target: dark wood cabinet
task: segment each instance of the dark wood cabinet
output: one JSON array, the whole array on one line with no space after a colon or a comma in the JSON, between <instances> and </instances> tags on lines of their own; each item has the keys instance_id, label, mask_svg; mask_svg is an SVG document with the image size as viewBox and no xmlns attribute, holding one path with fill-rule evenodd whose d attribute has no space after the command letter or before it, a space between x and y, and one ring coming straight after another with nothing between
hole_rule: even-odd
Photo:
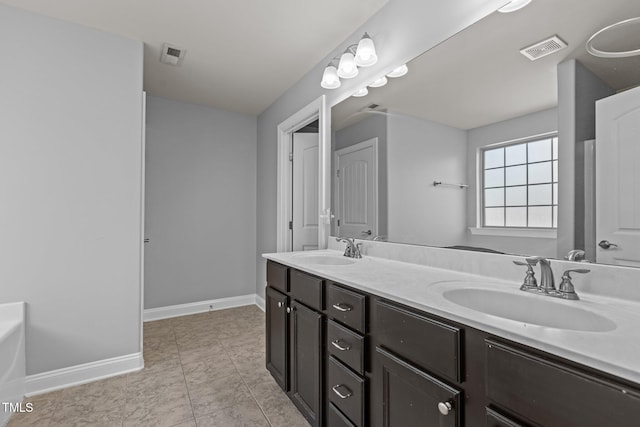
<instances>
[{"instance_id":1,"label":"dark wood cabinet","mask_svg":"<svg viewBox=\"0 0 640 427\"><path fill-rule=\"evenodd\" d=\"M269 261L267 265L266 318L267 343L266 365L275 379L313 427L400 427L425 426L450 427L616 427L636 426L640 417L640 385L455 322L445 317L425 312Z\"/></svg>"},{"instance_id":2,"label":"dark wood cabinet","mask_svg":"<svg viewBox=\"0 0 640 427\"><path fill-rule=\"evenodd\" d=\"M288 297L280 292L271 287L267 287L265 295L266 315L266 366L276 381L285 392L289 389L288 378L288 372L289 368L288 363L289 349L288 338L288 317L287 310L289 306Z\"/></svg>"},{"instance_id":3,"label":"dark wood cabinet","mask_svg":"<svg viewBox=\"0 0 640 427\"><path fill-rule=\"evenodd\" d=\"M507 416L491 408L486 408L486 427L527 427L526 425Z\"/></svg>"},{"instance_id":4,"label":"dark wood cabinet","mask_svg":"<svg viewBox=\"0 0 640 427\"><path fill-rule=\"evenodd\" d=\"M492 403L518 415L532 424L544 426L556 425L566 427L638 426L640 421L640 393L620 383L565 364L553 357L543 356L507 343L489 339L486 341L487 385L487 396Z\"/></svg>"},{"instance_id":5,"label":"dark wood cabinet","mask_svg":"<svg viewBox=\"0 0 640 427\"><path fill-rule=\"evenodd\" d=\"M424 426L455 427L460 426L462 401L460 391L448 385L413 365L382 348L377 347L374 364L376 368L374 375L381 377L377 384L382 387L382 426L389 427Z\"/></svg>"},{"instance_id":6,"label":"dark wood cabinet","mask_svg":"<svg viewBox=\"0 0 640 427\"><path fill-rule=\"evenodd\" d=\"M296 301L291 302L290 331L290 394L294 403L312 426L321 426L322 416L323 343L323 315L309 308Z\"/></svg>"},{"instance_id":7,"label":"dark wood cabinet","mask_svg":"<svg viewBox=\"0 0 640 427\"><path fill-rule=\"evenodd\" d=\"M322 308L324 280L296 270L292 270L282 265L269 261L267 265L267 287L265 295L266 313L266 366L276 381L287 394L302 414L313 427L322 427L324 422L324 368L325 316L317 310Z\"/></svg>"}]
</instances>

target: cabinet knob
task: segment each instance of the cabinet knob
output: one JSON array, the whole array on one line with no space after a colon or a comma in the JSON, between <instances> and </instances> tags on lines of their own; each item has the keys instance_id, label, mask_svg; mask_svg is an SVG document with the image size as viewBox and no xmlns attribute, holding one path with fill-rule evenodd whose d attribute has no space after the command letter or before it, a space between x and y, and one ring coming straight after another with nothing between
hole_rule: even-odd
<instances>
[{"instance_id":1,"label":"cabinet knob","mask_svg":"<svg viewBox=\"0 0 640 427\"><path fill-rule=\"evenodd\" d=\"M290 314L293 310L292 309L291 307L287 307L286 310L286 312Z\"/></svg>"},{"instance_id":2,"label":"cabinet knob","mask_svg":"<svg viewBox=\"0 0 640 427\"><path fill-rule=\"evenodd\" d=\"M337 304L333 304L332 307L337 310L343 312L347 312L352 310L352 308L350 305L343 303L335 303Z\"/></svg>"},{"instance_id":3,"label":"cabinet knob","mask_svg":"<svg viewBox=\"0 0 640 427\"><path fill-rule=\"evenodd\" d=\"M282 302L278 302L277 304L278 308L282 308L284 305L284 303Z\"/></svg>"},{"instance_id":4,"label":"cabinet knob","mask_svg":"<svg viewBox=\"0 0 640 427\"><path fill-rule=\"evenodd\" d=\"M438 409L441 414L447 416L453 408L453 407L450 401L445 401L447 402L439 402L438 405Z\"/></svg>"}]
</instances>

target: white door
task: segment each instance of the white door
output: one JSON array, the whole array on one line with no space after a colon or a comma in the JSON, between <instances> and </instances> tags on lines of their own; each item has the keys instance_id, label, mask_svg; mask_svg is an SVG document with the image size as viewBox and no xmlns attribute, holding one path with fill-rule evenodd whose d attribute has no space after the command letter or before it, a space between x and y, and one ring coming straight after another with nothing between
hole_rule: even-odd
<instances>
[{"instance_id":1,"label":"white door","mask_svg":"<svg viewBox=\"0 0 640 427\"><path fill-rule=\"evenodd\" d=\"M351 237L363 239L370 239L376 236L378 230L377 213L378 209L377 170L377 137L340 150L336 150L335 166L336 176L336 230L338 235L344 237Z\"/></svg>"},{"instance_id":2,"label":"white door","mask_svg":"<svg viewBox=\"0 0 640 427\"><path fill-rule=\"evenodd\" d=\"M293 200L292 213L293 217L292 232L292 246L294 251L318 249L318 229L319 209L318 205L319 149L319 133L293 133Z\"/></svg>"},{"instance_id":3,"label":"white door","mask_svg":"<svg viewBox=\"0 0 640 427\"><path fill-rule=\"evenodd\" d=\"M596 239L599 244L597 248L597 262L602 263L640 267L640 87L600 100L596 104Z\"/></svg>"}]
</instances>

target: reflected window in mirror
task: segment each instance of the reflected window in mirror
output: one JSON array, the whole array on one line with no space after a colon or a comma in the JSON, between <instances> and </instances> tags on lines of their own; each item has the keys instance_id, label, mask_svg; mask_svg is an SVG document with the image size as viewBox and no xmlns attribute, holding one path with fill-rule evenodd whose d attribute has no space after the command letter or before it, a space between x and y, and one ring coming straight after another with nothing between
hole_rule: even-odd
<instances>
[{"instance_id":1,"label":"reflected window in mirror","mask_svg":"<svg viewBox=\"0 0 640 427\"><path fill-rule=\"evenodd\" d=\"M553 229L557 228L558 192L558 147L557 134L534 137L524 141L497 144L482 148L479 153L482 166L479 187L483 189L479 200L482 217L482 226L488 228L498 227L503 228L536 228Z\"/></svg>"}]
</instances>

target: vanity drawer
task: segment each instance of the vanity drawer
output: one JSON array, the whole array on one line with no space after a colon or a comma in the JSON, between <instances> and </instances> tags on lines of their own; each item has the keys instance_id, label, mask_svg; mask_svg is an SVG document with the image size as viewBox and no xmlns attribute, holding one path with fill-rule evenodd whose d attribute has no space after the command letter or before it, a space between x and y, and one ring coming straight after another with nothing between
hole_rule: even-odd
<instances>
[{"instance_id":1,"label":"vanity drawer","mask_svg":"<svg viewBox=\"0 0 640 427\"><path fill-rule=\"evenodd\" d=\"M364 337L340 325L332 320L329 320L327 324L327 348L329 353L363 376L364 374Z\"/></svg>"},{"instance_id":2,"label":"vanity drawer","mask_svg":"<svg viewBox=\"0 0 640 427\"><path fill-rule=\"evenodd\" d=\"M334 319L362 333L366 333L366 296L350 290L338 286L334 283L330 283L327 289L327 314Z\"/></svg>"},{"instance_id":3,"label":"vanity drawer","mask_svg":"<svg viewBox=\"0 0 640 427\"><path fill-rule=\"evenodd\" d=\"M527 427L526 425L512 419L498 412L491 408L486 408L486 427Z\"/></svg>"},{"instance_id":4,"label":"vanity drawer","mask_svg":"<svg viewBox=\"0 0 640 427\"><path fill-rule=\"evenodd\" d=\"M289 292L288 285L288 268L282 265L269 260L267 263L267 285L284 293Z\"/></svg>"},{"instance_id":5,"label":"vanity drawer","mask_svg":"<svg viewBox=\"0 0 640 427\"><path fill-rule=\"evenodd\" d=\"M423 368L442 377L461 383L461 338L462 334L460 329L437 320L407 310L384 301L378 300L376 305L375 333L379 338L379 345Z\"/></svg>"},{"instance_id":6,"label":"vanity drawer","mask_svg":"<svg viewBox=\"0 0 640 427\"><path fill-rule=\"evenodd\" d=\"M328 421L327 425L331 427L355 427L355 425L347 418L331 403L329 403L329 408Z\"/></svg>"},{"instance_id":7,"label":"vanity drawer","mask_svg":"<svg viewBox=\"0 0 640 427\"><path fill-rule=\"evenodd\" d=\"M640 392L615 382L560 363L552 359L529 353L517 348L489 339L486 343L487 377L487 396L490 401L534 423L541 425L560 425L564 427L637 426L640 418Z\"/></svg>"},{"instance_id":8,"label":"vanity drawer","mask_svg":"<svg viewBox=\"0 0 640 427\"><path fill-rule=\"evenodd\" d=\"M322 310L323 308L322 302L323 296L323 279L292 269L290 273L290 292L292 297L308 306L317 310Z\"/></svg>"},{"instance_id":9,"label":"vanity drawer","mask_svg":"<svg viewBox=\"0 0 640 427\"><path fill-rule=\"evenodd\" d=\"M365 380L359 376L353 373L334 358L331 355L328 360L328 371L327 392L329 396L329 401L335 405L354 425L364 427L364 422Z\"/></svg>"}]
</instances>

